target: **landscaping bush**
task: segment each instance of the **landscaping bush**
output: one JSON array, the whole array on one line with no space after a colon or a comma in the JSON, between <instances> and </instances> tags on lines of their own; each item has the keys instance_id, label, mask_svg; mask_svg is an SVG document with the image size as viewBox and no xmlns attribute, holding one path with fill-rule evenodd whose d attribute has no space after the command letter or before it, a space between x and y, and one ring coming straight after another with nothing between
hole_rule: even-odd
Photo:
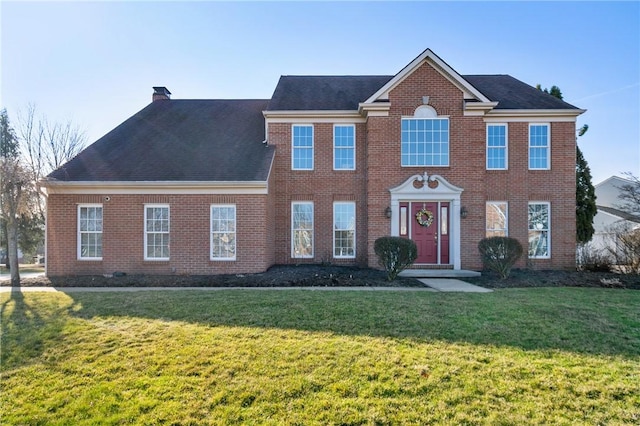
<instances>
[{"instance_id":1,"label":"landscaping bush","mask_svg":"<svg viewBox=\"0 0 640 426\"><path fill-rule=\"evenodd\" d=\"M411 240L406 238L386 236L376 239L374 246L374 250L378 258L380 266L384 268L387 273L387 277L388 281L393 281L401 271L414 262L417 257L417 245Z\"/></svg>"},{"instance_id":2,"label":"landscaping bush","mask_svg":"<svg viewBox=\"0 0 640 426\"><path fill-rule=\"evenodd\" d=\"M581 270L593 272L611 272L612 270L613 260L611 255L606 250L598 249L589 244L581 244L577 250L577 257L578 269Z\"/></svg>"},{"instance_id":3,"label":"landscaping bush","mask_svg":"<svg viewBox=\"0 0 640 426\"><path fill-rule=\"evenodd\" d=\"M484 267L498 273L502 279L506 279L509 275L512 267L523 254L523 248L520 242L514 238L497 236L482 239L478 245Z\"/></svg>"},{"instance_id":4,"label":"landscaping bush","mask_svg":"<svg viewBox=\"0 0 640 426\"><path fill-rule=\"evenodd\" d=\"M631 274L640 274L640 229L636 229L617 233L617 243L614 253L617 263L620 267L620 272Z\"/></svg>"}]
</instances>

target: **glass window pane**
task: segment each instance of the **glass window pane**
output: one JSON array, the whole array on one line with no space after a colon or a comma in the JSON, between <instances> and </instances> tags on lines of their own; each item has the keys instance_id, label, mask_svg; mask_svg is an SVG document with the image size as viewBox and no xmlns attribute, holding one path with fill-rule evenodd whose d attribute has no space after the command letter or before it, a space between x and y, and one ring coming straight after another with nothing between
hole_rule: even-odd
<instances>
[{"instance_id":1,"label":"glass window pane","mask_svg":"<svg viewBox=\"0 0 640 426\"><path fill-rule=\"evenodd\" d=\"M401 143L401 161L403 166L449 166L449 130L448 119L417 119L411 118L402 120Z\"/></svg>"},{"instance_id":2,"label":"glass window pane","mask_svg":"<svg viewBox=\"0 0 640 426\"><path fill-rule=\"evenodd\" d=\"M235 233L236 227L236 206L212 206L211 211L211 258L215 260L231 260L235 259L236 247L236 237Z\"/></svg>"},{"instance_id":3,"label":"glass window pane","mask_svg":"<svg viewBox=\"0 0 640 426\"><path fill-rule=\"evenodd\" d=\"M486 207L486 237L499 236L507 236L507 202L487 202Z\"/></svg>"}]
</instances>

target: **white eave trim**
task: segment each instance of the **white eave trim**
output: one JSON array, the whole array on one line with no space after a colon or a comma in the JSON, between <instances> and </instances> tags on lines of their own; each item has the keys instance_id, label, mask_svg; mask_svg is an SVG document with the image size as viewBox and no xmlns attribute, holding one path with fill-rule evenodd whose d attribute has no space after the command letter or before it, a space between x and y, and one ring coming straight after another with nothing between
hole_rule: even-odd
<instances>
[{"instance_id":1,"label":"white eave trim","mask_svg":"<svg viewBox=\"0 0 640 426\"><path fill-rule=\"evenodd\" d=\"M549 121L553 121L557 122L562 121L576 121L576 117L587 111L583 109L552 109L544 110L522 109L494 109L487 112L484 117L484 121L491 122L527 121L534 122Z\"/></svg>"},{"instance_id":2,"label":"white eave trim","mask_svg":"<svg viewBox=\"0 0 640 426\"><path fill-rule=\"evenodd\" d=\"M487 113L497 106L499 102L486 102L466 101L465 99L464 106L464 116L470 116L483 115Z\"/></svg>"},{"instance_id":3,"label":"white eave trim","mask_svg":"<svg viewBox=\"0 0 640 426\"><path fill-rule=\"evenodd\" d=\"M366 115L367 117L372 116L388 116L389 111L391 106L390 102L376 102L374 103L360 103L358 111L362 114Z\"/></svg>"},{"instance_id":4,"label":"white eave trim","mask_svg":"<svg viewBox=\"0 0 640 426\"><path fill-rule=\"evenodd\" d=\"M97 181L82 181L70 182L43 180L39 184L46 189L47 194L184 194L188 195L209 194L264 195L268 194L268 186L267 181L182 181L178 182L172 181L119 181L115 182Z\"/></svg>"},{"instance_id":5,"label":"white eave trim","mask_svg":"<svg viewBox=\"0 0 640 426\"><path fill-rule=\"evenodd\" d=\"M425 62L430 62L446 78L457 87L464 92L466 98L475 98L482 102L491 102L489 99L468 82L452 68L441 59L430 49L426 50L405 67L368 99L363 103L369 104L379 100L388 100L388 93L414 71Z\"/></svg>"},{"instance_id":6,"label":"white eave trim","mask_svg":"<svg viewBox=\"0 0 640 426\"><path fill-rule=\"evenodd\" d=\"M284 110L280 111L263 111L263 115L267 123L276 123L309 122L347 122L351 123L356 122L364 122L365 119L358 110Z\"/></svg>"}]
</instances>

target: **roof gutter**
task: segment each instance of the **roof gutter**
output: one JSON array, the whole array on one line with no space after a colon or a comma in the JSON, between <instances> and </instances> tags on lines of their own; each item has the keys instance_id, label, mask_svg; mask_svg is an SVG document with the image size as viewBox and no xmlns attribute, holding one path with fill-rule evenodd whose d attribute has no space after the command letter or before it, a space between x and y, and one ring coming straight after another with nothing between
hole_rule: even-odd
<instances>
[{"instance_id":1,"label":"roof gutter","mask_svg":"<svg viewBox=\"0 0 640 426\"><path fill-rule=\"evenodd\" d=\"M40 181L40 185L46 189L47 194L177 194L188 195L207 194L214 194L259 195L268 193L267 181L112 181L79 181L69 182L45 179Z\"/></svg>"}]
</instances>

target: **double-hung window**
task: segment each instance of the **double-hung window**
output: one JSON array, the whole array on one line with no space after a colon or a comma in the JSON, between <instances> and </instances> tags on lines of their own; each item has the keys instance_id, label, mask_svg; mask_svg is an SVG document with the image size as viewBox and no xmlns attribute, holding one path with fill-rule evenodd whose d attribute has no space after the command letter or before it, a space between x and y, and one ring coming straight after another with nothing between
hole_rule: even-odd
<instances>
[{"instance_id":1,"label":"double-hung window","mask_svg":"<svg viewBox=\"0 0 640 426\"><path fill-rule=\"evenodd\" d=\"M314 166L314 129L312 125L292 125L292 170L313 170Z\"/></svg>"},{"instance_id":2,"label":"double-hung window","mask_svg":"<svg viewBox=\"0 0 640 426\"><path fill-rule=\"evenodd\" d=\"M529 244L528 254L529 258L550 258L550 204L547 202L539 202L537 203L529 203L528 208L528 246Z\"/></svg>"},{"instance_id":3,"label":"double-hung window","mask_svg":"<svg viewBox=\"0 0 640 426\"><path fill-rule=\"evenodd\" d=\"M144 236L145 242L145 249L144 260L169 260L170 235L169 205L145 205L145 216L144 214L145 228Z\"/></svg>"},{"instance_id":4,"label":"double-hung window","mask_svg":"<svg viewBox=\"0 0 640 426\"><path fill-rule=\"evenodd\" d=\"M549 124L530 124L529 129L529 170L546 170L550 169L550 128Z\"/></svg>"},{"instance_id":5,"label":"double-hung window","mask_svg":"<svg viewBox=\"0 0 640 426\"><path fill-rule=\"evenodd\" d=\"M97 204L93 205L78 205L78 259L85 260L102 260L102 243L103 221L103 209L102 205Z\"/></svg>"},{"instance_id":6,"label":"double-hung window","mask_svg":"<svg viewBox=\"0 0 640 426\"><path fill-rule=\"evenodd\" d=\"M312 258L314 254L314 206L312 202L292 202L292 258Z\"/></svg>"},{"instance_id":7,"label":"double-hung window","mask_svg":"<svg viewBox=\"0 0 640 426\"><path fill-rule=\"evenodd\" d=\"M351 202L335 202L334 207L333 231L334 235L334 258L355 258L355 228L356 224L355 207L355 203Z\"/></svg>"},{"instance_id":8,"label":"double-hung window","mask_svg":"<svg viewBox=\"0 0 640 426\"><path fill-rule=\"evenodd\" d=\"M489 170L503 170L507 169L507 125L503 124L491 124L487 126L487 137L486 168Z\"/></svg>"},{"instance_id":9,"label":"double-hung window","mask_svg":"<svg viewBox=\"0 0 640 426\"><path fill-rule=\"evenodd\" d=\"M355 125L334 125L334 170L355 170Z\"/></svg>"},{"instance_id":10,"label":"double-hung window","mask_svg":"<svg viewBox=\"0 0 640 426\"><path fill-rule=\"evenodd\" d=\"M211 205L211 237L210 246L211 248L210 259L218 261L227 261L236 259L236 205Z\"/></svg>"},{"instance_id":11,"label":"double-hung window","mask_svg":"<svg viewBox=\"0 0 640 426\"><path fill-rule=\"evenodd\" d=\"M507 202L497 202L491 201L486 203L486 238L497 236L506 237L508 234L508 217Z\"/></svg>"},{"instance_id":12,"label":"double-hung window","mask_svg":"<svg viewBox=\"0 0 640 426\"><path fill-rule=\"evenodd\" d=\"M449 118L403 118L401 124L401 166L449 166Z\"/></svg>"}]
</instances>

